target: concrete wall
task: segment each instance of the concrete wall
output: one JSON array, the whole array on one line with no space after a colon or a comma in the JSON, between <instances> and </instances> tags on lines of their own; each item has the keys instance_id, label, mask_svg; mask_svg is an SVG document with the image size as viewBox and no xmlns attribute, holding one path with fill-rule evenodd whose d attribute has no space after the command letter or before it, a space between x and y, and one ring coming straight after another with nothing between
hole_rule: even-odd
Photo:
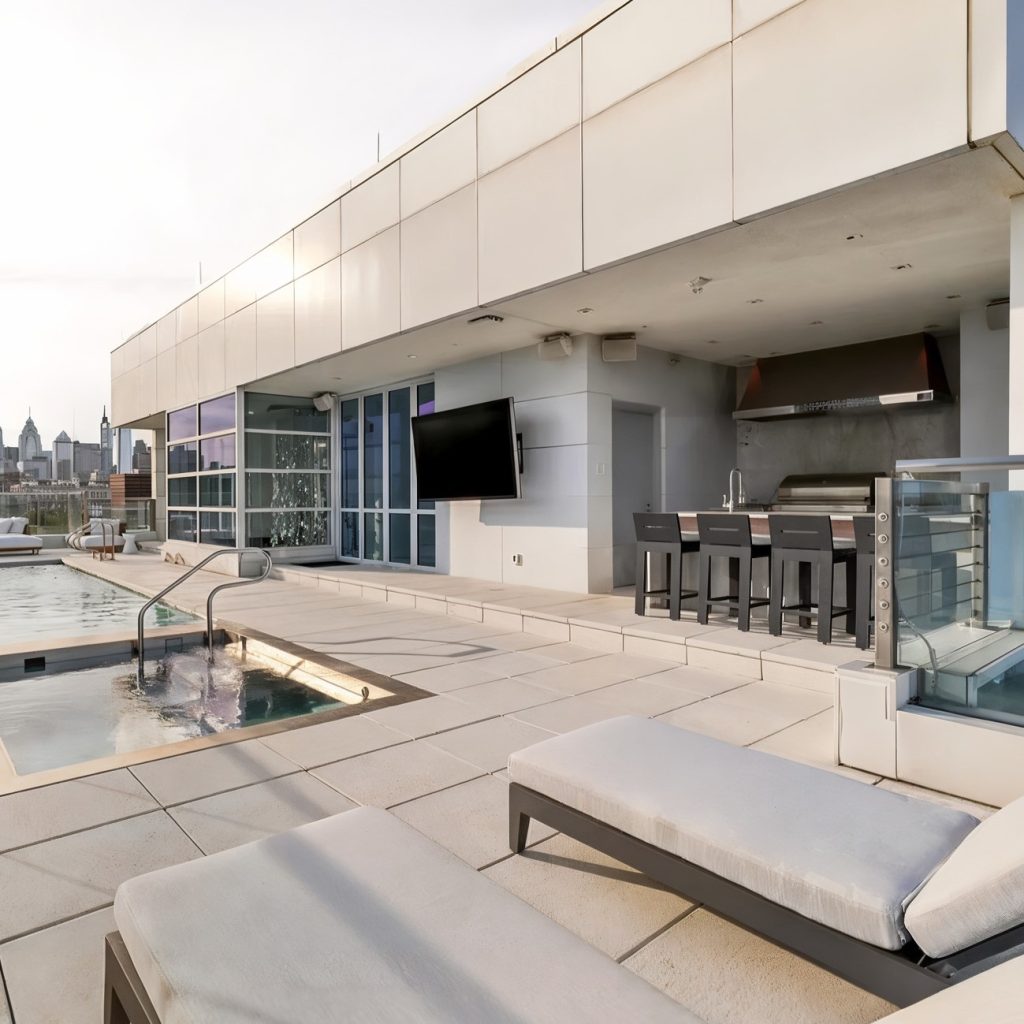
<instances>
[{"instance_id":1,"label":"concrete wall","mask_svg":"<svg viewBox=\"0 0 1024 1024\"><path fill-rule=\"evenodd\" d=\"M927 408L767 421L737 423L737 463L743 472L746 491L751 500L769 501L780 481L788 474L892 471L896 459L954 457L960 454L960 411L956 404L937 404ZM959 394L960 360L957 339L940 340L943 362L953 395ZM739 389L745 384L741 374Z\"/></svg>"},{"instance_id":2,"label":"concrete wall","mask_svg":"<svg viewBox=\"0 0 1024 1024\"><path fill-rule=\"evenodd\" d=\"M541 362L534 346L438 371L435 378L439 410L510 395L516 402L517 425L524 440L523 500L515 501L458 502L438 509L439 565L454 574L585 592L608 592L612 582L612 501L615 469L612 458L612 404L637 404L656 411L658 478L656 485L662 509L700 508L712 502L733 461L733 430L730 416L734 386L731 369L641 348L635 363L604 364L598 339L578 338L569 358ZM513 554L523 554L523 566L513 564Z\"/></svg>"},{"instance_id":3,"label":"concrete wall","mask_svg":"<svg viewBox=\"0 0 1024 1024\"><path fill-rule=\"evenodd\" d=\"M351 349L745 220L968 145L968 0L687 0L630 0L609 16L554 41L499 89L346 186L341 197L121 345L111 355L113 422L122 426L332 353ZM998 22L977 37L991 49L999 42ZM998 104L985 123L999 123Z\"/></svg>"},{"instance_id":4,"label":"concrete wall","mask_svg":"<svg viewBox=\"0 0 1024 1024\"><path fill-rule=\"evenodd\" d=\"M1016 0L999 0L1000 5L1005 4L1006 32L1005 55L1012 54L1014 59L1009 60L1004 55L1006 83L1006 108L1005 113L1006 127L1020 146L1024 147L1024 64L1019 57L1024 51L1024 7Z\"/></svg>"}]
</instances>

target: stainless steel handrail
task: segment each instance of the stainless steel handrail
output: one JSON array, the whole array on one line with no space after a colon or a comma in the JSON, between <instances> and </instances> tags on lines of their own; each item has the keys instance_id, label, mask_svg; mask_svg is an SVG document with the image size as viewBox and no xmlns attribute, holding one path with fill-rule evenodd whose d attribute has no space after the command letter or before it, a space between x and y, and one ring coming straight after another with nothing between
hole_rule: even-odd
<instances>
[{"instance_id":1,"label":"stainless steel handrail","mask_svg":"<svg viewBox=\"0 0 1024 1024\"><path fill-rule=\"evenodd\" d=\"M137 634L138 658L137 680L140 687L144 680L144 619L146 612L164 597L215 559L223 555L238 554L240 574L242 556L249 554L258 554L264 558L265 564L262 572L258 577L242 578L218 585L211 590L207 598L206 615L206 641L210 659L213 657L213 600L217 593L225 589L263 582L269 575L273 566L272 559L268 552L261 548L247 547L243 548L227 548L214 552L163 589L143 606L138 615Z\"/></svg>"}]
</instances>

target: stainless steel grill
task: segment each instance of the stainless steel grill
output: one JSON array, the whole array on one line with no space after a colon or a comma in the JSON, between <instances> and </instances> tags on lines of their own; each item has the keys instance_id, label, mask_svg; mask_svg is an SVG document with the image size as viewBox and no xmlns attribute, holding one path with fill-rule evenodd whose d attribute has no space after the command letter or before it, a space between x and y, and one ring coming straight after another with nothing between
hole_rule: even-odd
<instances>
[{"instance_id":1,"label":"stainless steel grill","mask_svg":"<svg viewBox=\"0 0 1024 1024\"><path fill-rule=\"evenodd\" d=\"M874 510L874 488L875 478L887 475L880 472L872 473L817 475L789 475L780 483L770 507L770 511L799 511L833 513L840 512L869 512Z\"/></svg>"}]
</instances>

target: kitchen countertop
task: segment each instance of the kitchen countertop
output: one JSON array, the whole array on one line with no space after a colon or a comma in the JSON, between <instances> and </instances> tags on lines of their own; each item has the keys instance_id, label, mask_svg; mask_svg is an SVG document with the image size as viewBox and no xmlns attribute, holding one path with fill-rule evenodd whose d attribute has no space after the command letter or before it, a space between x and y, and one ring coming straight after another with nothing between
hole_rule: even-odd
<instances>
[{"instance_id":1,"label":"kitchen countertop","mask_svg":"<svg viewBox=\"0 0 1024 1024\"><path fill-rule=\"evenodd\" d=\"M737 508L733 514L745 514L751 519L751 532L754 543L769 544L769 533L768 520L770 516L779 514L809 516L829 515L833 528L833 538L837 546L844 547L854 544L853 520L857 518L874 517L874 512L858 512L844 511L828 513L817 511L806 511L799 509L776 510L772 511L750 507L742 509ZM730 514L727 508L716 508L696 511L682 511L676 512L680 519L681 529L684 539L691 540L697 538L697 523L696 518L698 514Z\"/></svg>"}]
</instances>

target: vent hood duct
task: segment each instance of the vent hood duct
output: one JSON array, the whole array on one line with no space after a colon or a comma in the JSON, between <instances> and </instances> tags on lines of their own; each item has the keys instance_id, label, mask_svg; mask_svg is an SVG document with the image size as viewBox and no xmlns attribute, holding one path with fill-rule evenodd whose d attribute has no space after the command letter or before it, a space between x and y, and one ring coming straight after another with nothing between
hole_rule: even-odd
<instances>
[{"instance_id":1,"label":"vent hood duct","mask_svg":"<svg viewBox=\"0 0 1024 1024\"><path fill-rule=\"evenodd\" d=\"M758 360L737 409L733 414L734 419L767 420L787 417L860 411L878 411L952 399L935 339L926 333Z\"/></svg>"}]
</instances>

